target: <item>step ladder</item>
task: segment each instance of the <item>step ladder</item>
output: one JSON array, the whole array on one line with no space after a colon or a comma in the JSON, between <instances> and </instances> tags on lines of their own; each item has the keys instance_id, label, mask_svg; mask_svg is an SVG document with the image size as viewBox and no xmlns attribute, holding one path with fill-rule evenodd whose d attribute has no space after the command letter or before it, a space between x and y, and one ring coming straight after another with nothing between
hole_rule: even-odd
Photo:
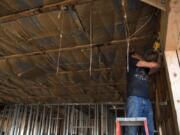
<instances>
[{"instance_id":1,"label":"step ladder","mask_svg":"<svg viewBox=\"0 0 180 135\"><path fill-rule=\"evenodd\" d=\"M135 117L127 118L121 117L123 118L116 118L116 135L122 135L121 128L121 126L144 126L145 131L146 135L150 135L149 134L147 123L147 119L144 117Z\"/></svg>"}]
</instances>

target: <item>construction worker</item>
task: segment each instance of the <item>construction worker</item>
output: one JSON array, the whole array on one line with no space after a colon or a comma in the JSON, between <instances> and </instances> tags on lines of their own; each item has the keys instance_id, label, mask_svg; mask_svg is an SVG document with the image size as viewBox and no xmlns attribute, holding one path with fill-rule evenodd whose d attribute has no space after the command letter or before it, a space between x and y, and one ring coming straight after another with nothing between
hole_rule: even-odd
<instances>
[{"instance_id":1,"label":"construction worker","mask_svg":"<svg viewBox=\"0 0 180 135\"><path fill-rule=\"evenodd\" d=\"M128 90L127 109L126 116L129 117L145 117L147 118L149 133L149 135L154 135L154 128L153 115L153 111L151 103L149 97L149 75L156 71L160 66L161 65L157 62L155 62L158 56L157 52L153 51L146 53L145 58L143 58L135 52L131 52L129 55L129 64L128 83ZM138 127L134 126L130 126L132 127L127 127L125 133L127 135L137 135L138 131ZM144 134L146 133L143 130Z\"/></svg>"}]
</instances>

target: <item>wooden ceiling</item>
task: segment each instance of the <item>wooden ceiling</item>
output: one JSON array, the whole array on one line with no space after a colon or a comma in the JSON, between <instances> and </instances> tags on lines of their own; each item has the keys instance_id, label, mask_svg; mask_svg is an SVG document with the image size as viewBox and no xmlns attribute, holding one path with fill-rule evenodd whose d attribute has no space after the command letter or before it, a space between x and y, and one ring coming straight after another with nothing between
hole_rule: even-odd
<instances>
[{"instance_id":1,"label":"wooden ceiling","mask_svg":"<svg viewBox=\"0 0 180 135\"><path fill-rule=\"evenodd\" d=\"M23 0L1 0L0 3L0 103L47 103L82 102L110 102L121 101L125 98L126 88L126 58L127 46L125 33L124 12L120 0L92 0L67 0L31 0L27 1ZM127 0L125 6L127 16L129 31L131 36L130 43L130 49L133 48L142 54L146 49L151 48L157 32L159 23L159 18L157 10L136 0ZM92 26L92 47L90 44L90 37L91 33L90 26ZM91 56L92 56L92 73L89 72ZM90 11L92 11L91 17L92 25L90 23ZM90 54L92 48L92 55Z\"/></svg>"}]
</instances>

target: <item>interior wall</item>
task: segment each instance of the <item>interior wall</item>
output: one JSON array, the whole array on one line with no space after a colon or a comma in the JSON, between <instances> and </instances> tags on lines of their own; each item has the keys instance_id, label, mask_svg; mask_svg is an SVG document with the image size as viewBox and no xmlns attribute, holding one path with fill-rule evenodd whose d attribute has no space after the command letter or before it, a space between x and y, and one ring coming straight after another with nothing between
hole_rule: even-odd
<instances>
[{"instance_id":1,"label":"interior wall","mask_svg":"<svg viewBox=\"0 0 180 135\"><path fill-rule=\"evenodd\" d=\"M103 135L115 135L115 120L117 113L116 108L120 108L121 105L115 104L73 104L69 105L9 105L5 106L1 112L0 123L0 134L7 135L60 135L58 134L65 135Z\"/></svg>"}]
</instances>

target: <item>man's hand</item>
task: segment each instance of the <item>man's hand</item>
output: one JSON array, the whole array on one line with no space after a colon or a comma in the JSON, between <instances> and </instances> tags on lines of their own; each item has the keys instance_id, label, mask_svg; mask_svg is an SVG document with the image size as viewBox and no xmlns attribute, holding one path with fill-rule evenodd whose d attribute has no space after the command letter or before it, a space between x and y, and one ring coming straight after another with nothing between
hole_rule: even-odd
<instances>
[{"instance_id":1,"label":"man's hand","mask_svg":"<svg viewBox=\"0 0 180 135\"><path fill-rule=\"evenodd\" d=\"M157 68L155 69L160 68L160 64L156 62L150 62L150 67L151 69L154 68L152 69Z\"/></svg>"},{"instance_id":2,"label":"man's hand","mask_svg":"<svg viewBox=\"0 0 180 135\"><path fill-rule=\"evenodd\" d=\"M149 69L155 68L159 68L160 66L160 64L156 62L149 62L141 60L142 61L140 61L135 65L138 67L151 68Z\"/></svg>"}]
</instances>

